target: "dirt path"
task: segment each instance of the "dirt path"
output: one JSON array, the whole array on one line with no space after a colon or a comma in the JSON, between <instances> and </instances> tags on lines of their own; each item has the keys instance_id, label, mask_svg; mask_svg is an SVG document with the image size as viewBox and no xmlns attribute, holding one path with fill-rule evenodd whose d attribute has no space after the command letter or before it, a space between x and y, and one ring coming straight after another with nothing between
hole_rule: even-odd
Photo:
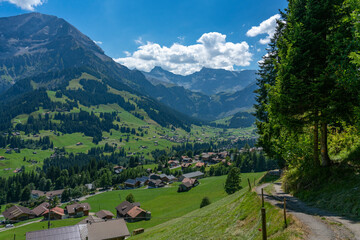
<instances>
[{"instance_id":1,"label":"dirt path","mask_svg":"<svg viewBox=\"0 0 360 240\"><path fill-rule=\"evenodd\" d=\"M354 240L360 240L360 222L356 222L314 207L308 206L303 202L289 194L284 193L281 188L281 183L273 183L274 189L271 194L264 193L264 200L283 209L283 199L286 198L288 213L292 214L296 218L302 223L307 230L308 234L308 239L313 240L336 240L340 239L343 240L347 239ZM256 188L256 192L261 196L261 188L264 188L271 184L267 183Z\"/></svg>"}]
</instances>

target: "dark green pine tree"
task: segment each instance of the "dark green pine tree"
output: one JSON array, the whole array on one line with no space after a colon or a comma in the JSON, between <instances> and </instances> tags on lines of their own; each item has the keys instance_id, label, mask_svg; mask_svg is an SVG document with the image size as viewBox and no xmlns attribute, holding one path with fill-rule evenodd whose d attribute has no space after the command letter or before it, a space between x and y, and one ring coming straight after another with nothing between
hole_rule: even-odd
<instances>
[{"instance_id":1,"label":"dark green pine tree","mask_svg":"<svg viewBox=\"0 0 360 240\"><path fill-rule=\"evenodd\" d=\"M241 189L241 184L240 169L235 167L231 169L227 177L225 184L225 190L228 194L232 194Z\"/></svg>"}]
</instances>

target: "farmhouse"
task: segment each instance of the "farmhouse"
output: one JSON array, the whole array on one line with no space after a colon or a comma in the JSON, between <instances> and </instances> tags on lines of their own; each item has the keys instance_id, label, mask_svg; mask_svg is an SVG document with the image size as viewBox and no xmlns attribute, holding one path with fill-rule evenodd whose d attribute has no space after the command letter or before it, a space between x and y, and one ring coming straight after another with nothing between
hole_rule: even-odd
<instances>
[{"instance_id":1,"label":"farmhouse","mask_svg":"<svg viewBox=\"0 0 360 240\"><path fill-rule=\"evenodd\" d=\"M203 162L200 162L196 163L195 167L200 168L204 166L205 168L206 164Z\"/></svg>"},{"instance_id":2,"label":"farmhouse","mask_svg":"<svg viewBox=\"0 0 360 240\"><path fill-rule=\"evenodd\" d=\"M49 204L48 202L44 202L42 203L38 206L36 207L32 210L33 212L37 217L41 216L44 212L48 210Z\"/></svg>"},{"instance_id":3,"label":"farmhouse","mask_svg":"<svg viewBox=\"0 0 360 240\"><path fill-rule=\"evenodd\" d=\"M141 176L143 177L136 178L135 181L138 181L140 186L148 185L149 181L149 177L145 176Z\"/></svg>"},{"instance_id":4,"label":"farmhouse","mask_svg":"<svg viewBox=\"0 0 360 240\"><path fill-rule=\"evenodd\" d=\"M192 179L188 178L184 178L182 181L182 184L179 185L178 192L183 192L188 191L192 188L198 185L199 183L197 179L193 178Z\"/></svg>"},{"instance_id":5,"label":"farmhouse","mask_svg":"<svg viewBox=\"0 0 360 240\"><path fill-rule=\"evenodd\" d=\"M151 213L140 208L140 203L131 203L127 201L124 201L116 207L117 214L117 218L124 218L125 220L129 222L133 222L143 220L149 220L151 217Z\"/></svg>"},{"instance_id":6,"label":"farmhouse","mask_svg":"<svg viewBox=\"0 0 360 240\"><path fill-rule=\"evenodd\" d=\"M190 163L182 163L181 166L182 170L183 169L191 167L192 164Z\"/></svg>"},{"instance_id":7,"label":"farmhouse","mask_svg":"<svg viewBox=\"0 0 360 240\"><path fill-rule=\"evenodd\" d=\"M136 202L135 203L131 203L127 201L124 201L115 208L117 212L117 218L124 218L126 214L131 208L136 207L134 206L140 207L140 203Z\"/></svg>"},{"instance_id":8,"label":"farmhouse","mask_svg":"<svg viewBox=\"0 0 360 240\"><path fill-rule=\"evenodd\" d=\"M12 222L16 222L34 218L36 216L34 212L28 208L21 206L15 205L11 207L3 212L2 214L8 221Z\"/></svg>"},{"instance_id":9,"label":"farmhouse","mask_svg":"<svg viewBox=\"0 0 360 240\"><path fill-rule=\"evenodd\" d=\"M156 179L158 180L150 180L148 184L148 187L151 188L157 188L164 187L165 185L162 181L161 179Z\"/></svg>"},{"instance_id":10,"label":"farmhouse","mask_svg":"<svg viewBox=\"0 0 360 240\"><path fill-rule=\"evenodd\" d=\"M69 216L70 217L78 217L87 216L89 215L89 211L91 208L89 204L87 203L77 203L75 204L69 205L65 207L66 212Z\"/></svg>"},{"instance_id":11,"label":"farmhouse","mask_svg":"<svg viewBox=\"0 0 360 240\"><path fill-rule=\"evenodd\" d=\"M125 187L128 188L136 188L140 186L140 182L136 180L132 179L127 179L124 183Z\"/></svg>"},{"instance_id":12,"label":"farmhouse","mask_svg":"<svg viewBox=\"0 0 360 240\"><path fill-rule=\"evenodd\" d=\"M45 220L47 220L49 219L49 215L50 215L50 220L58 220L63 219L65 218L65 214L64 209L57 207L50 209L50 214L49 214L49 210L47 210L41 215L43 216Z\"/></svg>"},{"instance_id":13,"label":"farmhouse","mask_svg":"<svg viewBox=\"0 0 360 240\"><path fill-rule=\"evenodd\" d=\"M179 166L179 161L175 160L169 160L168 163L169 167L171 168Z\"/></svg>"},{"instance_id":14,"label":"farmhouse","mask_svg":"<svg viewBox=\"0 0 360 240\"><path fill-rule=\"evenodd\" d=\"M100 211L95 214L98 218L106 220L112 219L114 216L114 214L107 210L102 210Z\"/></svg>"},{"instance_id":15,"label":"farmhouse","mask_svg":"<svg viewBox=\"0 0 360 240\"><path fill-rule=\"evenodd\" d=\"M37 198L41 197L42 196L46 196L49 200L49 198L57 196L59 198L61 198L62 192L63 194L64 189L60 189L62 190L57 190L45 192L38 190L32 190L31 193L32 197L36 199Z\"/></svg>"},{"instance_id":16,"label":"farmhouse","mask_svg":"<svg viewBox=\"0 0 360 240\"><path fill-rule=\"evenodd\" d=\"M167 182L176 181L177 179L176 177L172 175L160 174L160 178L163 182Z\"/></svg>"}]
</instances>

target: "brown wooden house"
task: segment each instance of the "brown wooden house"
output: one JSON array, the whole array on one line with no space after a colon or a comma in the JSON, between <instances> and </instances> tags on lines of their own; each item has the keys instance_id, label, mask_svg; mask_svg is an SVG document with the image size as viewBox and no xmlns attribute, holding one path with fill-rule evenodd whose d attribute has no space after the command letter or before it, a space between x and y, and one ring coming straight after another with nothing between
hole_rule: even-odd
<instances>
[{"instance_id":1,"label":"brown wooden house","mask_svg":"<svg viewBox=\"0 0 360 240\"><path fill-rule=\"evenodd\" d=\"M66 206L66 212L69 216L70 217L78 217L87 216L89 215L89 211L91 208L89 204L87 203L77 203L75 204L74 204Z\"/></svg>"},{"instance_id":2,"label":"brown wooden house","mask_svg":"<svg viewBox=\"0 0 360 240\"><path fill-rule=\"evenodd\" d=\"M36 217L35 213L31 210L28 208L21 206L15 205L6 210L2 213L5 218L9 221L13 223L29 219Z\"/></svg>"}]
</instances>

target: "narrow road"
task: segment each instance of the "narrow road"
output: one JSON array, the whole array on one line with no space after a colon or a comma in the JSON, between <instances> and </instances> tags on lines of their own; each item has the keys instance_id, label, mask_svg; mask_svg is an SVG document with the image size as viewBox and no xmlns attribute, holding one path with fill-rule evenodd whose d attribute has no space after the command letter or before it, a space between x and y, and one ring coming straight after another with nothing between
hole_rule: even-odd
<instances>
[{"instance_id":1,"label":"narrow road","mask_svg":"<svg viewBox=\"0 0 360 240\"><path fill-rule=\"evenodd\" d=\"M21 227L31 224L35 223L40 222L44 219L42 217L41 219L37 219L39 220L29 222L19 225L9 228L5 228L5 227L0 229L0 232L4 232L5 231L10 230Z\"/></svg>"},{"instance_id":2,"label":"narrow road","mask_svg":"<svg viewBox=\"0 0 360 240\"><path fill-rule=\"evenodd\" d=\"M345 218L314 207L309 206L300 200L289 194L284 193L281 188L281 183L273 183L274 189L270 195L264 191L264 200L277 207L283 208L283 199L286 198L287 212L291 214L303 224L308 233L308 239L313 240L343 240L347 239L352 240L360 240L360 222L356 222ZM267 187L271 183L266 183L256 188L257 194L261 196L261 188Z\"/></svg>"}]
</instances>

